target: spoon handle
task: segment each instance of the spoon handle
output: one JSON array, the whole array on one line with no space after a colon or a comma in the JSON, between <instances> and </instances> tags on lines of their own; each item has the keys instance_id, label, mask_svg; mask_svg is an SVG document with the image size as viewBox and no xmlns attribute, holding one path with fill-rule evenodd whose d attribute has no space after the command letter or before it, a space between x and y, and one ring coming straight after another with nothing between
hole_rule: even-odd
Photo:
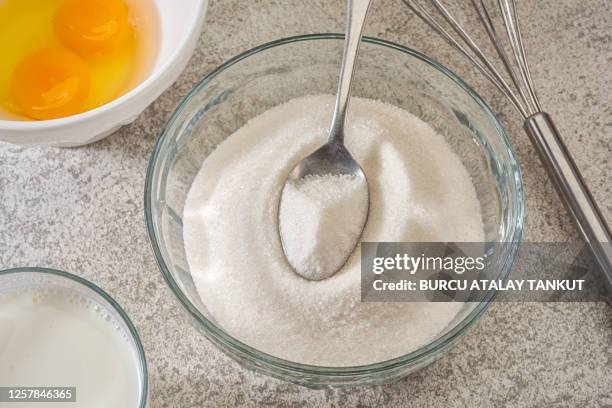
<instances>
[{"instance_id":1,"label":"spoon handle","mask_svg":"<svg viewBox=\"0 0 612 408\"><path fill-rule=\"evenodd\" d=\"M334 114L330 131L329 142L332 143L344 144L344 126L355 63L364 26L371 0L347 0L347 7L346 30L343 55L337 92Z\"/></svg>"}]
</instances>

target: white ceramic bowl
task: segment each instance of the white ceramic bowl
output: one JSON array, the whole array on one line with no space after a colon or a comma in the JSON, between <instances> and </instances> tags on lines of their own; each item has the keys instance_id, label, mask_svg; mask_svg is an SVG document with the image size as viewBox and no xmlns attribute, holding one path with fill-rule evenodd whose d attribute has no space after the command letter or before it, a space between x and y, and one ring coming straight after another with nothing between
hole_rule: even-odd
<instances>
[{"instance_id":1,"label":"white ceramic bowl","mask_svg":"<svg viewBox=\"0 0 612 408\"><path fill-rule=\"evenodd\" d=\"M87 144L97 141L113 133L122 126L130 123L167 88L175 81L185 67L196 45L201 32L208 3L208 0L180 0L180 6L173 0L154 0L158 10L160 25L160 42L157 59L149 76L135 88L118 98L100 107L80 114L58 119L42 121L20 121L0 120L0 140L23 146L56 146L69 147Z\"/></svg>"}]
</instances>

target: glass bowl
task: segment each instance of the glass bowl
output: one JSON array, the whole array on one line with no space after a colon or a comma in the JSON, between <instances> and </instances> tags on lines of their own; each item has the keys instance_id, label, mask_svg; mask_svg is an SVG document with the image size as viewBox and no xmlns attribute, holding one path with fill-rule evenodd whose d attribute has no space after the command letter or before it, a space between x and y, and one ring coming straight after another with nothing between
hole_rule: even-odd
<instances>
[{"instance_id":1,"label":"glass bowl","mask_svg":"<svg viewBox=\"0 0 612 408\"><path fill-rule=\"evenodd\" d=\"M127 337L130 344L131 352L135 360L139 385L138 408L146 408L149 402L148 385L148 374L144 350L136 329L126 313L114 299L99 287L87 280L67 272L52 269L33 267L24 267L0 271L0 293L25 288L52 289L66 291L82 296L100 307L109 314L110 318ZM79 390L77 389L77 399Z\"/></svg>"},{"instance_id":2,"label":"glass bowl","mask_svg":"<svg viewBox=\"0 0 612 408\"><path fill-rule=\"evenodd\" d=\"M486 309L495 294L492 290L479 302L466 303L462 310L438 338L413 352L394 359L364 366L332 367L305 365L281 359L257 350L227 334L214 320L205 307L206 300L199 297L190 273L184 250L182 221L183 207L190 187L203 162L216 146L252 118L273 107L297 97L313 94L335 94L344 36L336 34L318 34L281 39L252 49L229 60L198 83L176 110L161 133L150 159L145 188L145 217L152 248L163 276L197 328L220 349L248 368L285 380L313 387L386 383L406 375L434 361L459 340ZM461 159L472 178L481 204L487 242L506 242L497 253L495 271L499 279L505 278L511 268L522 232L523 214L523 192L520 173L505 131L489 108L473 90L445 67L421 54L393 43L371 38L364 38L357 65L353 89L353 95L380 100L407 110L425 121L444 137Z\"/></svg>"}]
</instances>

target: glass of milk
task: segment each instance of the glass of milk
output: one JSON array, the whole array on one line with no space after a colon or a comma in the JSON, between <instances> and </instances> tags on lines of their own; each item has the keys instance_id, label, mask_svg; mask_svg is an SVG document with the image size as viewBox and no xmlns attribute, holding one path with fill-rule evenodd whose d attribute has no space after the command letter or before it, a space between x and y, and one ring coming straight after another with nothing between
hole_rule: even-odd
<instances>
[{"instance_id":1,"label":"glass of milk","mask_svg":"<svg viewBox=\"0 0 612 408\"><path fill-rule=\"evenodd\" d=\"M11 387L0 391L0 407L15 405L2 400L9 398L15 400L38 395L36 402L28 400L28 407L47 406L50 398L56 397L60 394L29 391L46 387L59 387L68 389L75 394L75 401L55 402L53 407L90 408L129 408L146 407L148 403L148 383L146 363L143 348L135 328L121 307L104 291L90 282L69 273L55 270L36 268L19 268L0 272L0 387Z\"/></svg>"}]
</instances>

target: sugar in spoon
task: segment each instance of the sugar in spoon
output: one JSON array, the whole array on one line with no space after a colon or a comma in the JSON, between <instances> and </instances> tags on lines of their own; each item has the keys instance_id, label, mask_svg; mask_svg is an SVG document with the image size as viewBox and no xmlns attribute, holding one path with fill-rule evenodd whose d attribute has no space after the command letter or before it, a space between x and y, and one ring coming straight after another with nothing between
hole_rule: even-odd
<instances>
[{"instance_id":1,"label":"sugar in spoon","mask_svg":"<svg viewBox=\"0 0 612 408\"><path fill-rule=\"evenodd\" d=\"M367 218L369 207L369 197L367 180L363 170L344 145L346 116L355 65L363 29L371 0L347 0L347 11L345 40L334 112L327 143L299 162L288 175L280 195L278 224L282 247L288 261L296 273L310 280L321 280L331 277L344 265L360 240ZM312 216L320 219L309 219L303 214L291 214L292 210L303 210L306 204L293 206L296 195L299 202L300 188L313 200L312 192L327 186L336 190L343 188L342 182L346 183L347 194L340 198L327 213L313 211ZM312 245L296 234L329 228L329 222L333 222L333 231L325 235L325 239ZM330 191L318 196L322 199L328 194L338 194L338 192ZM285 222L294 223L293 228L286 227ZM309 182L319 183L315 186L308 186ZM309 225L294 225L302 221ZM325 184L326 179L336 181ZM314 200L318 199L314 193Z\"/></svg>"}]
</instances>

